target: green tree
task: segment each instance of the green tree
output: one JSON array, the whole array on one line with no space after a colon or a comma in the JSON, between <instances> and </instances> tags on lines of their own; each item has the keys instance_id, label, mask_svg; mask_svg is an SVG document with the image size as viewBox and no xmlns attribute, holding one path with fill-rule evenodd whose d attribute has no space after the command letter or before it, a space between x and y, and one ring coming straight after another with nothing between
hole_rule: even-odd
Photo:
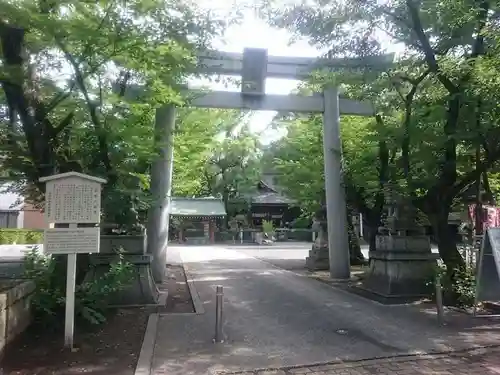
<instances>
[{"instance_id":1,"label":"green tree","mask_svg":"<svg viewBox=\"0 0 500 375\"><path fill-rule=\"evenodd\" d=\"M244 118L246 114L236 110L204 109L182 109L179 114L174 143L174 162L173 185L173 194L180 196L193 196L210 195L214 193L211 186L207 184L207 170L210 161L214 154L221 146L220 138L225 139L227 133L232 131Z\"/></svg>"},{"instance_id":2,"label":"green tree","mask_svg":"<svg viewBox=\"0 0 500 375\"><path fill-rule=\"evenodd\" d=\"M463 265L463 261L456 248L455 239L448 225L448 216L461 193L475 183L487 171L497 163L500 153L497 140L499 131L498 91L498 3L494 1L447 0L430 2L407 0L380 2L373 0L358 0L349 2L331 1L276 7L270 17L274 24L285 27L328 50L330 56L364 56L381 53L383 44L398 44L404 52L394 66L378 76L375 80L368 81L361 70L334 74L336 82L345 84L347 95L374 99L379 111L381 124L397 124L399 131L392 139L398 148L388 149L394 171L391 175L391 186L409 198L414 206L426 214L437 236L440 255L450 270Z\"/></svg>"},{"instance_id":3,"label":"green tree","mask_svg":"<svg viewBox=\"0 0 500 375\"><path fill-rule=\"evenodd\" d=\"M153 147L154 109L166 103L185 104L176 87L193 74L196 63L195 53L208 47L214 37L220 35L230 18L215 18L191 1L139 0L124 1L120 0L80 1L54 0L0 0L0 147L2 166L17 183L14 188L33 201L43 201L43 185L38 182L40 177L68 171L76 171L104 177L108 180L103 195L104 222L131 228L143 221L140 215L148 205L147 194L151 161L156 157ZM148 92L132 100L127 98L127 89L134 84L148 87ZM79 257L78 285L86 269L85 257ZM50 272L50 278L63 276L64 263L58 258L58 271ZM52 286L60 285L65 279L59 278Z\"/></svg>"},{"instance_id":4,"label":"green tree","mask_svg":"<svg viewBox=\"0 0 500 375\"><path fill-rule=\"evenodd\" d=\"M3 163L15 178L27 180L30 188L36 185L40 189L31 189L31 197L35 200L39 197L42 186L37 184L39 177L73 169L107 178L104 208L109 221L121 220L116 212L116 201L121 211L125 200L131 208L141 187L147 187L147 176L150 163L154 156L152 145L152 126L155 107L164 103L184 103L174 87L185 80L188 73L192 73L196 62L195 52L206 47L222 30L227 20L215 19L197 7L195 2L167 2L163 0L152 0L82 2L21 0L1 0L0 5L0 35L1 51L0 82L5 105L2 120L2 147ZM132 102L124 97L129 84L142 84L151 89L148 93Z\"/></svg>"},{"instance_id":5,"label":"green tree","mask_svg":"<svg viewBox=\"0 0 500 375\"><path fill-rule=\"evenodd\" d=\"M204 173L204 190L207 195L216 195L221 196L228 212L229 207L228 201L238 199L246 199L249 193L255 191L257 183L259 179L261 170L260 165L261 146L257 135L250 132L250 131L245 123L239 128L234 131L230 131L223 135L214 143L209 157L206 163Z\"/></svg>"},{"instance_id":6,"label":"green tree","mask_svg":"<svg viewBox=\"0 0 500 375\"><path fill-rule=\"evenodd\" d=\"M323 142L323 126L321 116L311 115L279 121L288 129L287 136L273 144L267 152L266 158L271 160L274 168L278 173L280 185L284 187L289 195L300 203L305 215L310 217L314 215L325 206L324 173ZM368 223L374 225L372 239L379 225L379 221L371 223L370 219L376 210L376 199L381 188L378 178L378 171L372 166L379 164L378 135L375 120L353 117L344 117L342 123L342 129L344 160L344 172L346 176L346 187L348 203L348 221L350 232L352 262L355 263L361 259L358 241L353 229L352 216L355 211L362 212L368 219ZM379 220L382 207L377 207Z\"/></svg>"}]
</instances>

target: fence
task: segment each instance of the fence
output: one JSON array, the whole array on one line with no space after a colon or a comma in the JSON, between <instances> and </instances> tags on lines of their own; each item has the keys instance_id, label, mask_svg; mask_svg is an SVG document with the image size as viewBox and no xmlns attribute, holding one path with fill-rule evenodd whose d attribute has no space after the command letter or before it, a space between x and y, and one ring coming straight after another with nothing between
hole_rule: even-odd
<instances>
[{"instance_id":1,"label":"fence","mask_svg":"<svg viewBox=\"0 0 500 375\"><path fill-rule=\"evenodd\" d=\"M258 229L245 229L241 231L217 231L215 234L215 242L224 243L254 243L256 233L262 233L262 231ZM289 241L312 242L313 235L313 231L309 229L295 229L279 228L275 230L274 236L277 242L285 241Z\"/></svg>"},{"instance_id":2,"label":"fence","mask_svg":"<svg viewBox=\"0 0 500 375\"><path fill-rule=\"evenodd\" d=\"M464 260L467 267L470 268L475 269L478 256L481 246L483 236L474 236L472 241L465 242L458 245L458 250Z\"/></svg>"}]
</instances>

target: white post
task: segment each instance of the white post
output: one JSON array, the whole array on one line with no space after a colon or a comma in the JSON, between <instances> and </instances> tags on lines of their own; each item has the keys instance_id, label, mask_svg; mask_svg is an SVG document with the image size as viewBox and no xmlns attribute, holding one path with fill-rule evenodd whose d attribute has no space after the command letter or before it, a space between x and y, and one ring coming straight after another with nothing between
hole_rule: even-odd
<instances>
[{"instance_id":1,"label":"white post","mask_svg":"<svg viewBox=\"0 0 500 375\"><path fill-rule=\"evenodd\" d=\"M175 106L167 105L156 110L155 123L155 144L159 153L158 157L153 163L151 171L151 187L150 189L153 201L149 211L149 216L147 232L147 252L153 255L152 273L155 281L160 284L164 279L165 275L168 237L171 188L173 168L173 135L175 124Z\"/></svg>"},{"instance_id":2,"label":"white post","mask_svg":"<svg viewBox=\"0 0 500 375\"><path fill-rule=\"evenodd\" d=\"M66 348L73 349L74 329L75 305L76 274L77 254L75 253L69 253L67 256L67 271L66 294L65 317L65 334L64 345ZM69 228L73 229L77 229L77 224L69 224Z\"/></svg>"},{"instance_id":3,"label":"white post","mask_svg":"<svg viewBox=\"0 0 500 375\"><path fill-rule=\"evenodd\" d=\"M338 89L335 87L327 87L324 91L324 104L323 127L324 131L323 138L324 164L326 204L327 208L327 218L329 253L330 277L337 279L346 279L350 278L350 261L346 219L347 217L345 195L342 176L342 157L340 131L340 118Z\"/></svg>"},{"instance_id":4,"label":"white post","mask_svg":"<svg viewBox=\"0 0 500 375\"><path fill-rule=\"evenodd\" d=\"M362 213L359 213L359 225L360 235L360 239L363 239L363 217Z\"/></svg>"}]
</instances>

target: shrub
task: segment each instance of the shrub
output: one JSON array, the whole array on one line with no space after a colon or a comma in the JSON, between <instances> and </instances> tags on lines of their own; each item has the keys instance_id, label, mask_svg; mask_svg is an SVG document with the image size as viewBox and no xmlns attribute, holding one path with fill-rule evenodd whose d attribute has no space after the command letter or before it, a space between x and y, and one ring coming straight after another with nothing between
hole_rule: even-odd
<instances>
[{"instance_id":1,"label":"shrub","mask_svg":"<svg viewBox=\"0 0 500 375\"><path fill-rule=\"evenodd\" d=\"M57 267L57 260L52 256L43 254L35 247L25 257L25 277L31 279L36 283L31 303L36 321L50 324L58 322L64 313L65 301L65 293L66 271L64 267ZM124 260L122 252L119 252L117 260L111 264L109 269L105 275L90 282L84 282L76 286L75 297L75 316L94 325L106 322L105 313L109 296L123 289L133 277L132 270L132 265Z\"/></svg>"},{"instance_id":2,"label":"shrub","mask_svg":"<svg viewBox=\"0 0 500 375\"><path fill-rule=\"evenodd\" d=\"M269 235L273 235L274 233L274 227L272 221L263 220L262 225L263 232Z\"/></svg>"},{"instance_id":3,"label":"shrub","mask_svg":"<svg viewBox=\"0 0 500 375\"><path fill-rule=\"evenodd\" d=\"M43 242L43 232L41 231L31 231L31 230L25 232L25 243L28 244L42 244Z\"/></svg>"},{"instance_id":4,"label":"shrub","mask_svg":"<svg viewBox=\"0 0 500 375\"><path fill-rule=\"evenodd\" d=\"M300 216L292 222L292 227L296 229L310 229L312 222L311 218L304 216Z\"/></svg>"},{"instance_id":5,"label":"shrub","mask_svg":"<svg viewBox=\"0 0 500 375\"><path fill-rule=\"evenodd\" d=\"M437 267L436 275L440 278L444 297L444 304L464 308L473 306L475 299L475 289L476 285L474 271L472 268L456 268L452 271L448 271L445 265L443 264ZM435 279L432 283L433 287L434 285L433 292L435 295Z\"/></svg>"},{"instance_id":6,"label":"shrub","mask_svg":"<svg viewBox=\"0 0 500 375\"><path fill-rule=\"evenodd\" d=\"M43 243L43 231L39 230L21 229L13 229L5 228L0 230L0 244L39 244Z\"/></svg>"}]
</instances>

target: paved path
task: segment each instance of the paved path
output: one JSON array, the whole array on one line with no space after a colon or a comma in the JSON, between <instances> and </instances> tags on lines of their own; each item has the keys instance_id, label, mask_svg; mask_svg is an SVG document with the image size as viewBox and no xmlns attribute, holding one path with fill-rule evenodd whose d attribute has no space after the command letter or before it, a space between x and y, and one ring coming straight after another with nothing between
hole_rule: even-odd
<instances>
[{"instance_id":1,"label":"paved path","mask_svg":"<svg viewBox=\"0 0 500 375\"><path fill-rule=\"evenodd\" d=\"M477 350L465 353L458 353L451 355L429 355L417 357L394 357L376 360L367 360L356 362L337 364L326 364L315 366L311 366L273 370L260 370L248 372L239 372L238 375L368 375L373 374L384 375L489 375L500 374L500 349L491 349L487 350Z\"/></svg>"},{"instance_id":2,"label":"paved path","mask_svg":"<svg viewBox=\"0 0 500 375\"><path fill-rule=\"evenodd\" d=\"M281 268L292 270L304 270L305 260L312 246L312 243L302 242L277 242L269 246L259 246L251 245L239 247L234 247L234 249L256 258L267 261ZM369 250L369 245L361 245L361 251L364 257L368 260ZM431 250L435 253L439 253L437 247L433 246Z\"/></svg>"},{"instance_id":3,"label":"paved path","mask_svg":"<svg viewBox=\"0 0 500 375\"><path fill-rule=\"evenodd\" d=\"M196 247L170 248L171 254L180 253L194 282L206 313L198 315L166 315L159 318L152 374L185 375L213 374L222 371L235 371L296 366L345 360L360 360L370 358L465 349L485 345L500 344L499 325L486 324L484 320L474 320L459 314L444 328L437 326L434 311L405 306L384 306L296 274L278 269L268 263L251 257L236 247ZM225 344L211 344L214 330L214 309L215 287L223 284L225 293ZM348 375L356 372L343 372Z\"/></svg>"}]
</instances>

